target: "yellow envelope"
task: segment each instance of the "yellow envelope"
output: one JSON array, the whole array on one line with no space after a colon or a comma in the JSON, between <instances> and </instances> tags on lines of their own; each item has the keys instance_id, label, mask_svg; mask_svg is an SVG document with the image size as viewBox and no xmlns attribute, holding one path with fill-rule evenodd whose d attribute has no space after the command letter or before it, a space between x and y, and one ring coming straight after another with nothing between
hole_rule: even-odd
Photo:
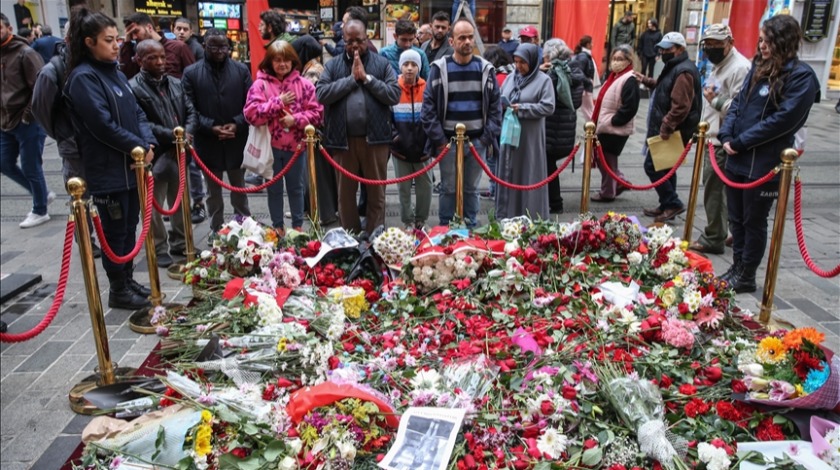
<instances>
[{"instance_id":1,"label":"yellow envelope","mask_svg":"<svg viewBox=\"0 0 840 470\"><path fill-rule=\"evenodd\" d=\"M647 139L647 144L650 151L654 167L656 171L669 170L677 163L685 148L682 140L680 131L678 130L672 134L668 140L664 140L658 135L651 137Z\"/></svg>"}]
</instances>

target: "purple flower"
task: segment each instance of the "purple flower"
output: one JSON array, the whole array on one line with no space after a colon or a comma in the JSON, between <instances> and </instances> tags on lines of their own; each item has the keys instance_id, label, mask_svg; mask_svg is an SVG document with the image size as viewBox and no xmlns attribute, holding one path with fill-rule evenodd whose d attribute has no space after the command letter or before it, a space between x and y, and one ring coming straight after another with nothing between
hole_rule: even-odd
<instances>
[{"instance_id":1,"label":"purple flower","mask_svg":"<svg viewBox=\"0 0 840 470\"><path fill-rule=\"evenodd\" d=\"M771 400L777 401L781 401L786 399L795 393L795 389L794 386L787 382L779 380L774 380L770 382L771 389L769 395Z\"/></svg>"}]
</instances>

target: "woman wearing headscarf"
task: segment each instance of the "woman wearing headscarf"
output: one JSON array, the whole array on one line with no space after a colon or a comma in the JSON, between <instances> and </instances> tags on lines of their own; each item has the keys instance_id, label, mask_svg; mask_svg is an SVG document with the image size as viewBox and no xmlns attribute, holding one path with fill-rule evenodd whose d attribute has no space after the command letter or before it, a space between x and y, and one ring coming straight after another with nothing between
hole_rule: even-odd
<instances>
[{"instance_id":1,"label":"woman wearing headscarf","mask_svg":"<svg viewBox=\"0 0 840 470\"><path fill-rule=\"evenodd\" d=\"M592 119L596 124L596 133L608 166L620 177L624 177L618 168L618 159L630 135L634 133L634 119L638 111L640 96L638 83L633 73L635 59L635 55L629 45L619 45L612 53L609 65L610 73L599 93ZM625 188L619 186L616 180L610 176L599 161L598 165L602 179L600 192L589 199L595 202L612 202Z\"/></svg>"},{"instance_id":2,"label":"woman wearing headscarf","mask_svg":"<svg viewBox=\"0 0 840 470\"><path fill-rule=\"evenodd\" d=\"M501 93L503 106L512 108L520 123L521 127L519 146L502 145L498 170L499 177L503 180L515 184L524 185L536 183L546 178L547 172L545 153L545 118L554 112L555 104L555 92L550 78L539 70L540 60L539 51L536 45L528 43L519 45L514 54L514 65L517 72L508 76L502 86ZM496 194L496 214L499 219L527 215L535 219L549 217L548 190L545 186L532 191L521 191L509 189L499 185Z\"/></svg>"},{"instance_id":3,"label":"woman wearing headscarf","mask_svg":"<svg viewBox=\"0 0 840 470\"><path fill-rule=\"evenodd\" d=\"M547 175L555 172L557 168L557 160L566 158L573 149L576 138L576 127L577 109L580 107L586 78L580 66L576 61L572 60L573 52L562 39L553 38L545 42L543 49L544 62L541 68L550 77L555 93L555 108L553 114L547 117L545 122L546 132L546 151ZM563 201L558 177L552 180L548 185L549 209L551 214L558 214L563 212Z\"/></svg>"}]
</instances>

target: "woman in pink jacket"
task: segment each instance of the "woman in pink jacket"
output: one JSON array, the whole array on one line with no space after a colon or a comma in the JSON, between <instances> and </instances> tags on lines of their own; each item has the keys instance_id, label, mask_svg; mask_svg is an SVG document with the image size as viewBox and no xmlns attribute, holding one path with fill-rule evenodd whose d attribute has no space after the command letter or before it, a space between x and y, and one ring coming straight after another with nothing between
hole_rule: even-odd
<instances>
[{"instance_id":1,"label":"woman in pink jacket","mask_svg":"<svg viewBox=\"0 0 840 470\"><path fill-rule=\"evenodd\" d=\"M304 130L307 125L320 126L323 118L323 107L316 98L314 85L300 75L301 63L291 44L285 41L276 41L268 47L265 58L260 64L256 79L249 90L244 110L245 119L253 126L268 125L272 138L275 174L285 168L305 136ZM268 188L268 204L272 225L283 234L284 230L284 179L292 217L292 227L296 230L301 230L304 221L305 155L301 155L284 178Z\"/></svg>"}]
</instances>

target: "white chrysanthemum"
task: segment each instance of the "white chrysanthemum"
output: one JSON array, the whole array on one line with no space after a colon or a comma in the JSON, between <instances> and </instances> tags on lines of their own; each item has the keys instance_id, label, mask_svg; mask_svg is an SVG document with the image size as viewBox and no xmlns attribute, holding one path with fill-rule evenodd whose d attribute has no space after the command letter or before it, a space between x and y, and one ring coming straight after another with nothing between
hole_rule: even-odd
<instances>
[{"instance_id":1,"label":"white chrysanthemum","mask_svg":"<svg viewBox=\"0 0 840 470\"><path fill-rule=\"evenodd\" d=\"M262 292L256 292L250 292L257 297L257 313L260 319L260 324L265 326L270 325L276 325L282 323L283 319L282 311L273 296Z\"/></svg>"},{"instance_id":2,"label":"white chrysanthemum","mask_svg":"<svg viewBox=\"0 0 840 470\"><path fill-rule=\"evenodd\" d=\"M550 456L550 458L555 459L559 458L565 450L568 443L568 438L558 430L551 428L546 428L544 432L537 441L537 447L539 451Z\"/></svg>"},{"instance_id":3,"label":"white chrysanthemum","mask_svg":"<svg viewBox=\"0 0 840 470\"><path fill-rule=\"evenodd\" d=\"M436 391L440 384L442 377L437 371L433 369L423 370L417 371L415 377L411 379L411 383L416 390L421 390Z\"/></svg>"},{"instance_id":4,"label":"white chrysanthemum","mask_svg":"<svg viewBox=\"0 0 840 470\"><path fill-rule=\"evenodd\" d=\"M624 308L618 310L618 322L626 326L628 334L634 334L640 331L640 327L641 323L638 318L634 313L634 312Z\"/></svg>"},{"instance_id":5,"label":"white chrysanthemum","mask_svg":"<svg viewBox=\"0 0 840 470\"><path fill-rule=\"evenodd\" d=\"M683 295L683 300L687 305L690 312L695 312L699 309L703 299L703 297L699 291L695 289L691 289Z\"/></svg>"},{"instance_id":6,"label":"white chrysanthemum","mask_svg":"<svg viewBox=\"0 0 840 470\"><path fill-rule=\"evenodd\" d=\"M373 246L375 251L380 255L387 264L401 264L407 262L414 250L415 241L414 237L395 227L391 227L374 240Z\"/></svg>"},{"instance_id":7,"label":"white chrysanthemum","mask_svg":"<svg viewBox=\"0 0 840 470\"><path fill-rule=\"evenodd\" d=\"M698 446L698 456L700 460L706 464L707 470L726 470L730 468L731 462L725 450L726 449L719 448L707 443L700 443Z\"/></svg>"},{"instance_id":8,"label":"white chrysanthemum","mask_svg":"<svg viewBox=\"0 0 840 470\"><path fill-rule=\"evenodd\" d=\"M640 253L636 251L633 251L627 255L627 259L630 264L634 266L638 265L642 263L644 259L644 256Z\"/></svg>"}]
</instances>

